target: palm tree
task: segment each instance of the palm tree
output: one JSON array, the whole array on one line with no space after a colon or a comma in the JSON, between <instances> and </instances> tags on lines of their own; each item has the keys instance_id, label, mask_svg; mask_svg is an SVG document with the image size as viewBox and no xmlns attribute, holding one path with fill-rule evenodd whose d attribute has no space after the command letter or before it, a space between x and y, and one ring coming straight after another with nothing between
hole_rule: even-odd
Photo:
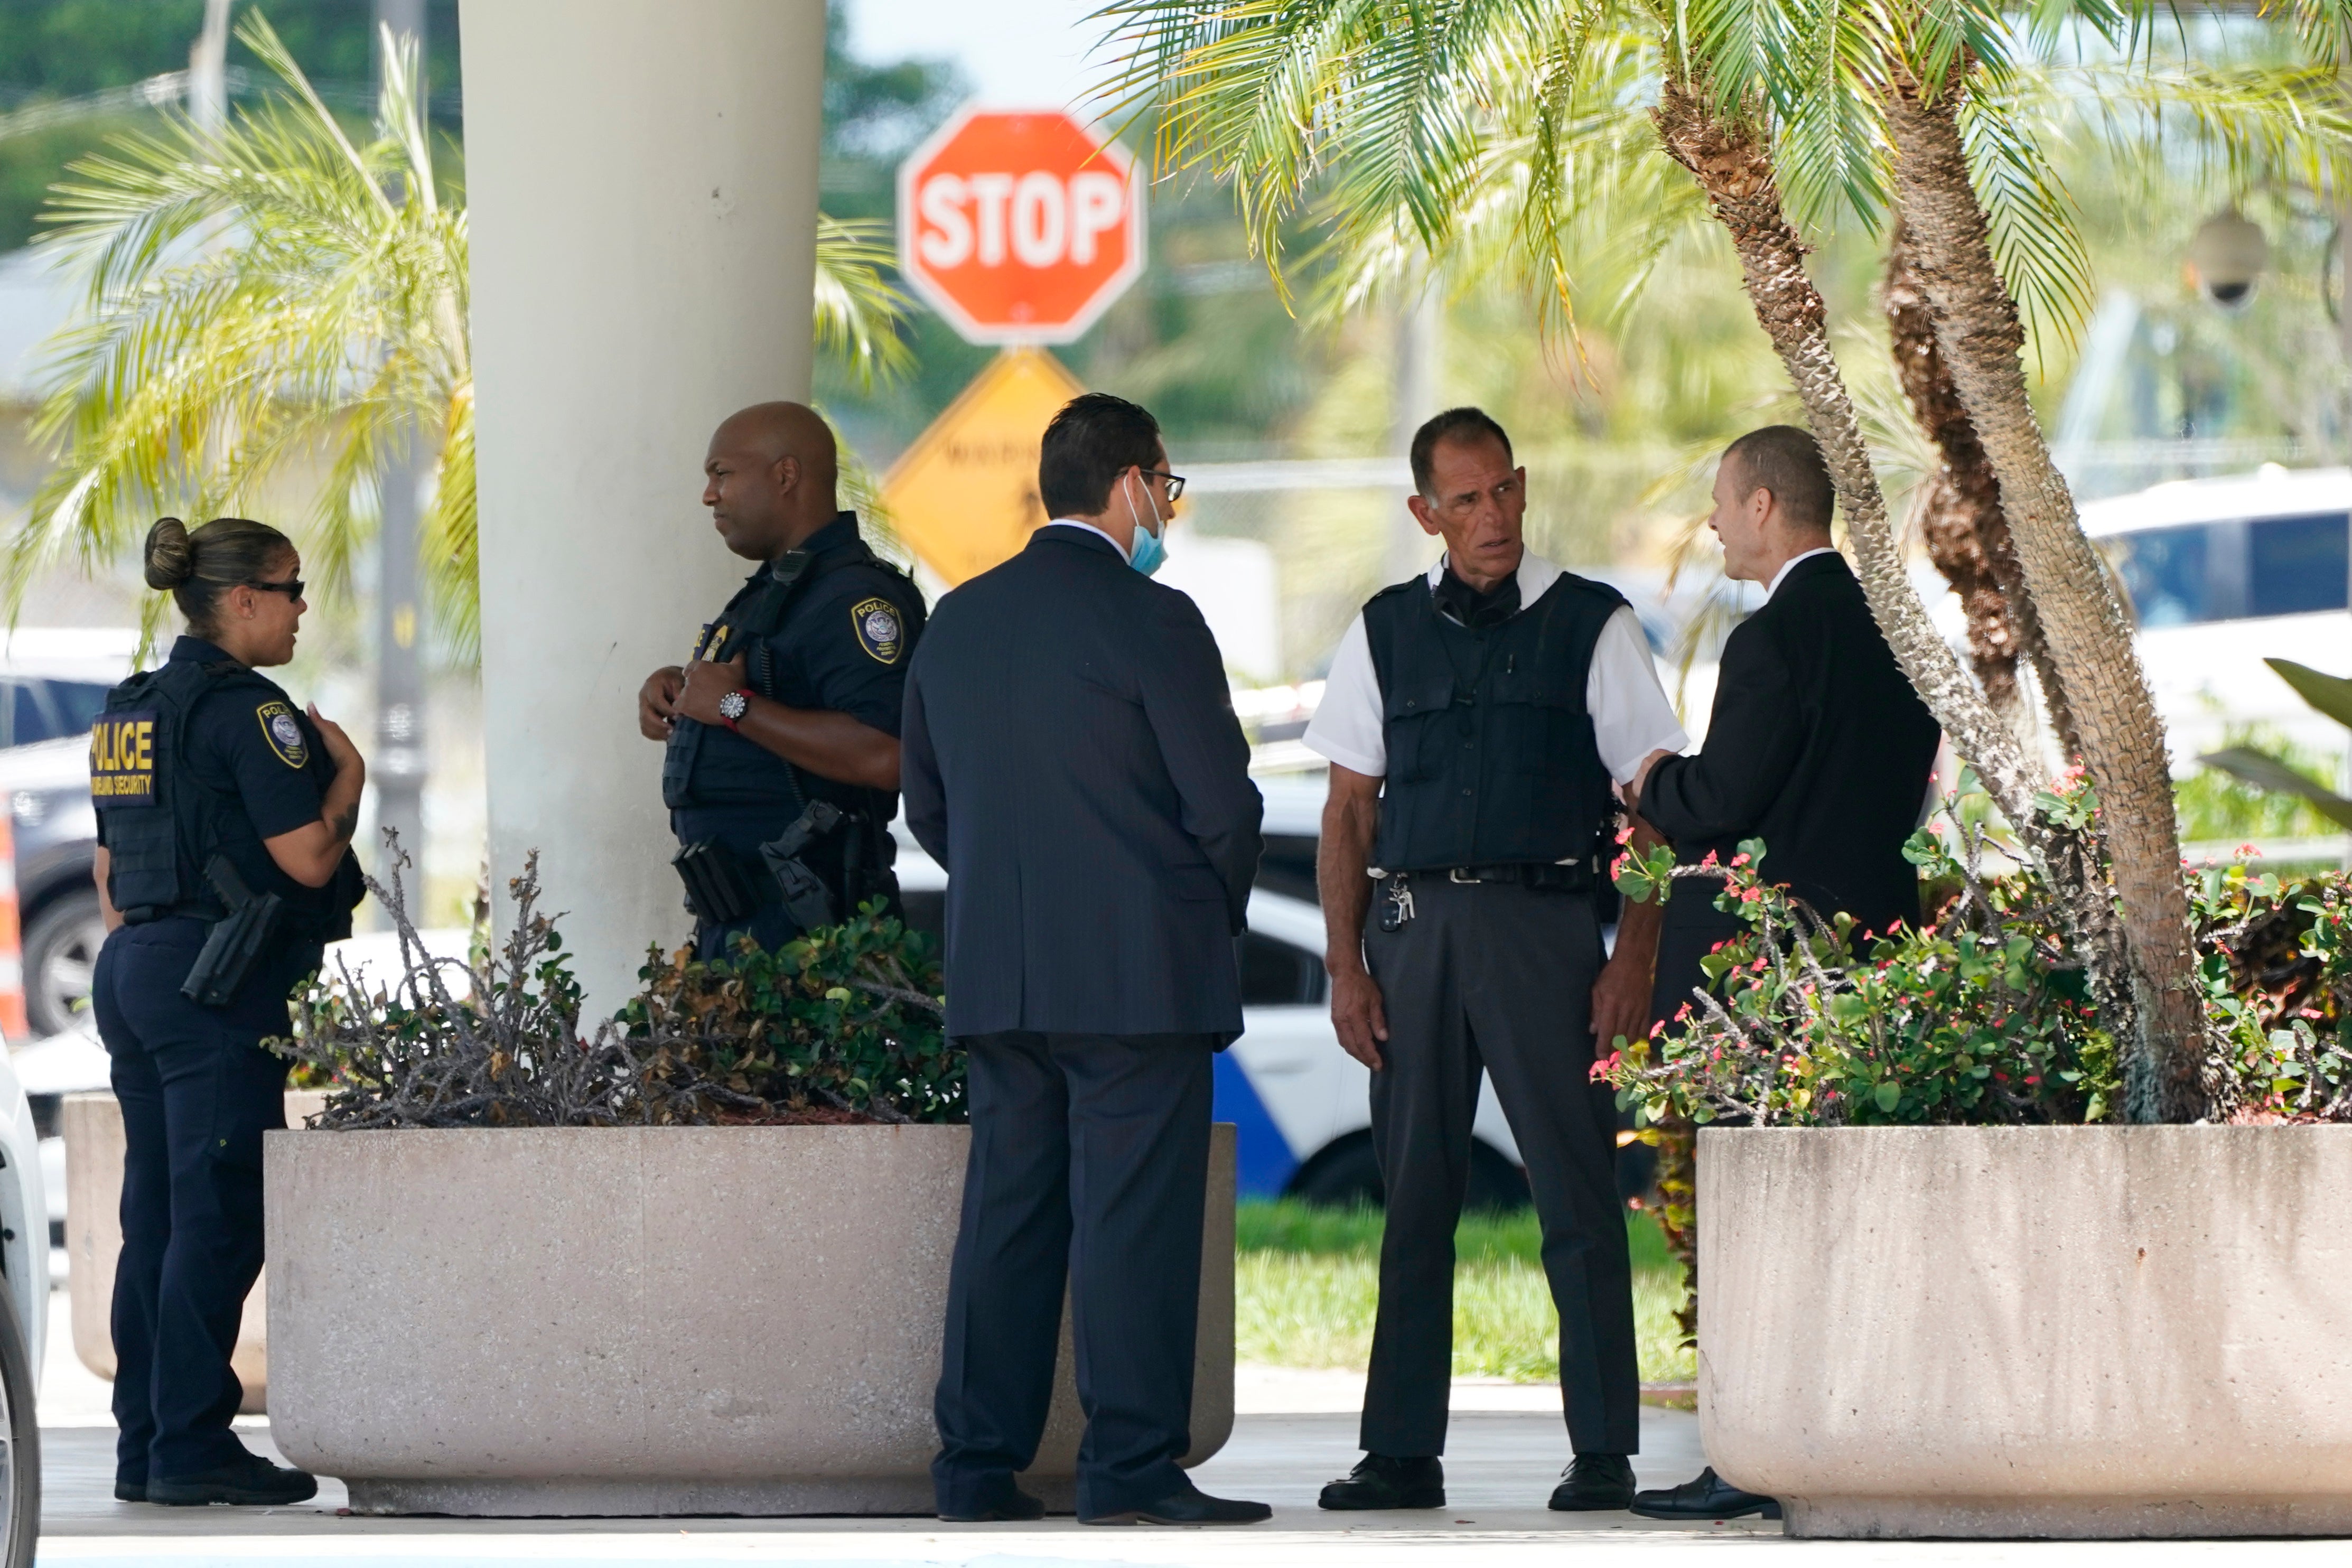
<instances>
[{"instance_id":1,"label":"palm tree","mask_svg":"<svg viewBox=\"0 0 2352 1568\"><path fill-rule=\"evenodd\" d=\"M1750 303L1790 377L1835 479L1866 592L1897 658L2056 887L2105 1013L2133 1042L2131 1116L2189 1120L2202 1110L2194 1071L2203 1054L2162 740L2122 616L2071 511L2046 500L2054 470L2022 395L2016 300L2062 314L2088 297L2081 255L2038 148L1990 89L2015 50L1998 7L1780 7L1766 0L1125 0L1108 7L1129 48L1113 87L1155 116L1162 166L1202 165L1230 184L1272 262L1282 222L1319 189L1333 249L1363 255L1412 245L1435 257L1501 229L1519 274L1563 314L1573 286L1559 236L1618 192L1655 188L1659 153L1685 170L1734 242ZM1783 189L1804 218L1886 206L1893 183L1906 232L1888 303L1918 302L1898 370L1947 466L1989 578L2027 652L2044 641L2042 686L2063 733L2079 742L2105 806L2100 838L2070 829L2038 808L2041 776L1998 711L1936 636L1905 574L1892 529ZM1931 84L1916 100L1942 120L1939 143L1904 113L1898 83ZM1619 222L1644 227L1653 216L1639 204L1612 208ZM1981 503L1990 495L2016 537L2011 551Z\"/></svg>"},{"instance_id":2,"label":"palm tree","mask_svg":"<svg viewBox=\"0 0 2352 1568\"><path fill-rule=\"evenodd\" d=\"M285 84L287 95L214 130L174 116L159 133L115 137L109 153L77 162L43 215L55 227L43 242L87 278L86 304L47 343L47 392L35 429L58 458L0 559L10 617L40 572L65 558L102 565L133 546L158 509L206 516L245 506L271 486L307 482L310 464L325 467L302 538L308 561L331 592L349 590L353 561L375 522L377 475L411 437L433 465L419 546L442 636L462 659L478 654L479 626L467 212L439 178L417 96L414 41L386 38L384 75L372 138L355 142L328 110L264 17L249 11L237 35ZM882 275L892 253L877 225L819 220L814 310L818 344L866 379L901 369L908 353L896 331L905 301Z\"/></svg>"},{"instance_id":3,"label":"palm tree","mask_svg":"<svg viewBox=\"0 0 2352 1568\"><path fill-rule=\"evenodd\" d=\"M2004 596L2029 608L2032 636L2047 644L2047 667L2064 671L2058 709L2105 803L2105 845L2118 900L2141 1046L2126 1071L2126 1109L2136 1120L2190 1121L2202 1113L2206 1024L2196 973L2163 727L2132 640L2130 620L2079 520L2028 398L2022 356L2027 340L2016 294L1996 257L1995 222L1983 193L2015 185L2044 192L2042 153L2022 132L2001 90L2017 77L2014 53L1997 15L1921 7L1887 12L1859 7L1808 13L1769 8L1757 26L1714 34L1717 77L1768 99L1787 146L1799 152L1838 143L1822 163L1854 173L1841 194L1865 211L1890 195L1951 389L1994 480L2017 571ZM2317 7L2301 21L2304 44L2327 50L2322 90L2333 89L2335 19ZM2294 122L2312 73L2305 69L2270 107L2267 118ZM2088 4L2077 15L2111 37L2126 36L2133 16ZM1833 58L1853 68L1821 71L1808 63Z\"/></svg>"}]
</instances>

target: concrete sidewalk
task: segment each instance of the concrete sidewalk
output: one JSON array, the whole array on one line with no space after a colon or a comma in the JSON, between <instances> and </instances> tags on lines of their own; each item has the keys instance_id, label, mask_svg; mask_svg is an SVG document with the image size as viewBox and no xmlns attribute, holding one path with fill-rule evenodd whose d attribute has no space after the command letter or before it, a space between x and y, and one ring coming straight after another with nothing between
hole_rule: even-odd
<instances>
[{"instance_id":1,"label":"concrete sidewalk","mask_svg":"<svg viewBox=\"0 0 2352 1568\"><path fill-rule=\"evenodd\" d=\"M947 1526L930 1519L471 1520L341 1516L342 1485L325 1480L315 1502L288 1510L172 1510L112 1501L112 1427L105 1423L107 1386L81 1369L58 1340L43 1377L45 1501L41 1562L236 1568L250 1563L325 1566L356 1561L379 1568L545 1562L668 1564L770 1563L1040 1568L1143 1563L1168 1568L1377 1568L1408 1560L1453 1563L1473 1550L1481 1568L1718 1565L1741 1548L1843 1564L2026 1563L2092 1568L2127 1558L2136 1564L2342 1562L2340 1542L2087 1543L1801 1542L1783 1540L1777 1523L1748 1521L1693 1528L1659 1524L1622 1513L1552 1514L1543 1505L1570 1454L1554 1389L1465 1381L1457 1384L1446 1465L1450 1507L1443 1510L1381 1515L1324 1513L1314 1506L1318 1489L1354 1463L1360 1376L1244 1368L1236 1391L1241 1413L1229 1446L1194 1474L1207 1490L1274 1503L1271 1524L1230 1531L1097 1530L1058 1519L1035 1525ZM1645 1486L1686 1480L1704 1464L1694 1415L1650 1408L1636 1470ZM271 1453L266 1423L239 1423L247 1442Z\"/></svg>"}]
</instances>

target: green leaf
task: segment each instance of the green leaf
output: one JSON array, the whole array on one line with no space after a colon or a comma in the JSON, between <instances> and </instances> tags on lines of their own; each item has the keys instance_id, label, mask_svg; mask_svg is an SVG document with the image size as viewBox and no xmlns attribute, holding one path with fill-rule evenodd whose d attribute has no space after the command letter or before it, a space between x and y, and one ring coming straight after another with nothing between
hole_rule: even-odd
<instances>
[{"instance_id":1,"label":"green leaf","mask_svg":"<svg viewBox=\"0 0 2352 1568\"><path fill-rule=\"evenodd\" d=\"M1896 1109L1901 1098L1900 1085L1889 1081L1880 1083L1874 1091L1874 1100L1882 1111L1891 1113Z\"/></svg>"},{"instance_id":2,"label":"green leaf","mask_svg":"<svg viewBox=\"0 0 2352 1568\"><path fill-rule=\"evenodd\" d=\"M2311 708L2344 725L2352 728L2352 680L2332 676L2291 660L2273 658L2263 661L2295 690Z\"/></svg>"},{"instance_id":3,"label":"green leaf","mask_svg":"<svg viewBox=\"0 0 2352 1568\"><path fill-rule=\"evenodd\" d=\"M2332 792L2277 758L2250 747L2233 747L2199 756L2197 761L2269 792L2300 797L2339 824L2352 827L2352 801ZM2273 659L2274 665L2285 662Z\"/></svg>"}]
</instances>

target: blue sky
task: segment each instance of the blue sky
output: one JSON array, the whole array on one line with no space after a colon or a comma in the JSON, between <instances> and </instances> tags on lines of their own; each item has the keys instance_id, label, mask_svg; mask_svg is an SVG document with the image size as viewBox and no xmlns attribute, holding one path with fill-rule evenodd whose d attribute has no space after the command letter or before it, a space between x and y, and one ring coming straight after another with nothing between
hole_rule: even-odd
<instances>
[{"instance_id":1,"label":"blue sky","mask_svg":"<svg viewBox=\"0 0 2352 1568\"><path fill-rule=\"evenodd\" d=\"M1102 61L1087 62L1087 51L1103 31L1103 24L1085 22L1100 0L850 0L853 52L862 58L882 62L912 55L954 58L982 100L1000 107L1062 107L1082 94L1102 73Z\"/></svg>"}]
</instances>

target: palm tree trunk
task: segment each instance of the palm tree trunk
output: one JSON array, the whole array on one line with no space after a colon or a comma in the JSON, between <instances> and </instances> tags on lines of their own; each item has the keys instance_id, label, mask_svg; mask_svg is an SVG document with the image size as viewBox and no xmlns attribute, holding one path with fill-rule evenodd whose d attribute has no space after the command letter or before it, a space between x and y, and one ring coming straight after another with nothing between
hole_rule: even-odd
<instances>
[{"instance_id":1,"label":"palm tree trunk","mask_svg":"<svg viewBox=\"0 0 2352 1568\"><path fill-rule=\"evenodd\" d=\"M1936 339L1933 313L1918 279L1909 229L1898 220L1894 227L1882 297L1898 375L1917 424L1939 451L1942 470L1930 480L1919 510L1929 556L1960 598L1966 612L1974 669L1994 706L2032 723L2023 712L2016 676L2021 658L2031 663L2054 730L2067 756L2079 755L2080 744L2065 699L2063 682L2042 637L2000 506L1999 484L1958 395Z\"/></svg>"},{"instance_id":2,"label":"palm tree trunk","mask_svg":"<svg viewBox=\"0 0 2352 1568\"><path fill-rule=\"evenodd\" d=\"M1993 709L1935 629L1905 570L1851 395L1844 386L1826 331L1826 305L1803 268L1806 248L1783 212L1767 148L1751 126L1719 119L1702 89L1669 79L1654 116L1667 153L1696 176L1733 239L1752 307L1796 387L1833 479L1874 615L1902 668L1962 756L1969 761L2044 874L2104 1016L2123 1038L2130 1036L2134 993L2123 980L2123 945L2094 842L2053 823L2036 809L2039 770L2030 766L2014 731Z\"/></svg>"},{"instance_id":3,"label":"palm tree trunk","mask_svg":"<svg viewBox=\"0 0 2352 1568\"><path fill-rule=\"evenodd\" d=\"M2101 803L2140 1027L2126 1064L2126 1113L2132 1121L2187 1121L2206 1115L2209 1101L2201 1079L2208 1031L2192 953L2164 731L2134 647L2129 625L2078 521L2066 483L2055 468L2028 397L2021 366L2022 328L2015 305L1993 262L1987 217L1974 192L1957 122L1958 79L1930 100L1912 84L1899 84L1887 101L1899 211L1915 239L1915 268L1931 304L1944 359L1996 476L2027 590L2053 657L2065 671L2067 700Z\"/></svg>"}]
</instances>

